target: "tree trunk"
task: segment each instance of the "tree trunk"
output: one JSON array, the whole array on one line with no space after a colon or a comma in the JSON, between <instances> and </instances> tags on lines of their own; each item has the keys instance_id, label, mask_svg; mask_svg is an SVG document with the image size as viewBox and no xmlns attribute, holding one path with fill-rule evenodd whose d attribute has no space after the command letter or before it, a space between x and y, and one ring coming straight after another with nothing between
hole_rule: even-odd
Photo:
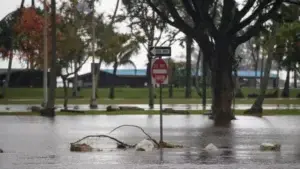
<instances>
[{"instance_id":1,"label":"tree trunk","mask_svg":"<svg viewBox=\"0 0 300 169\"><path fill-rule=\"evenodd\" d=\"M74 68L75 72L74 71L73 86L73 91L72 95L73 97L77 97L78 95L78 91L79 93L78 88L78 73L77 68L78 64L75 60L74 64Z\"/></svg>"},{"instance_id":2,"label":"tree trunk","mask_svg":"<svg viewBox=\"0 0 300 169\"><path fill-rule=\"evenodd\" d=\"M113 82L112 81L109 94L109 98L111 99L114 99L115 97L115 85L114 81L115 83L114 79ZM113 76L115 79L117 70L118 64L118 63L119 62L115 61L113 67Z\"/></svg>"},{"instance_id":3,"label":"tree trunk","mask_svg":"<svg viewBox=\"0 0 300 169\"><path fill-rule=\"evenodd\" d=\"M191 80L192 80L191 73L191 61L192 49L192 45L193 39L187 36L186 37L186 74L185 91L185 98L191 98L191 83L192 85Z\"/></svg>"},{"instance_id":4,"label":"tree trunk","mask_svg":"<svg viewBox=\"0 0 300 169\"><path fill-rule=\"evenodd\" d=\"M288 65L286 78L283 91L282 92L281 96L284 97L289 97L289 92L290 78L290 65Z\"/></svg>"},{"instance_id":5,"label":"tree trunk","mask_svg":"<svg viewBox=\"0 0 300 169\"><path fill-rule=\"evenodd\" d=\"M255 90L257 86L257 80L258 66L258 57L257 60L255 62L255 72L254 85Z\"/></svg>"},{"instance_id":6,"label":"tree trunk","mask_svg":"<svg viewBox=\"0 0 300 169\"><path fill-rule=\"evenodd\" d=\"M68 89L67 85L66 81L67 83L67 78L63 76L61 76L63 84L64 96L64 101L63 105L65 110L69 109L68 108Z\"/></svg>"},{"instance_id":7,"label":"tree trunk","mask_svg":"<svg viewBox=\"0 0 300 169\"><path fill-rule=\"evenodd\" d=\"M6 97L6 90L9 88L10 78L12 66L13 56L13 52L12 50L9 54L9 58L8 67L6 75L5 82L3 84L2 93L1 97L4 98Z\"/></svg>"},{"instance_id":8,"label":"tree trunk","mask_svg":"<svg viewBox=\"0 0 300 169\"><path fill-rule=\"evenodd\" d=\"M200 47L199 51L196 64L195 80L195 88L197 93L200 98L202 95L200 88L199 81L199 73L201 58L201 49ZM203 78L203 74L202 72L202 76Z\"/></svg>"},{"instance_id":9,"label":"tree trunk","mask_svg":"<svg viewBox=\"0 0 300 169\"><path fill-rule=\"evenodd\" d=\"M171 76L171 80L169 86L169 91L168 89L169 93L169 98L173 98L173 92L174 82L175 80L174 79L176 70L175 65L175 63L172 67L171 73L172 72Z\"/></svg>"},{"instance_id":10,"label":"tree trunk","mask_svg":"<svg viewBox=\"0 0 300 169\"><path fill-rule=\"evenodd\" d=\"M277 75L276 82L276 86L277 90L276 88L278 95L277 94L278 99L280 96L280 91L279 93L280 89L280 85L279 87L280 79L279 75L280 71L280 66L278 62L277 65L278 63L277 70Z\"/></svg>"},{"instance_id":11,"label":"tree trunk","mask_svg":"<svg viewBox=\"0 0 300 169\"><path fill-rule=\"evenodd\" d=\"M99 78L100 78L101 65L103 61L104 60L100 59L98 64L99 66L99 67L96 72L96 98L98 99L99 88L100 86L100 82Z\"/></svg>"},{"instance_id":12,"label":"tree trunk","mask_svg":"<svg viewBox=\"0 0 300 169\"><path fill-rule=\"evenodd\" d=\"M50 75L49 95L49 97L47 105L47 109L44 113L43 115L51 117L54 117L55 115L55 99L56 91L55 93L57 83L56 80L56 28L56 24L52 24L52 37L51 41L52 45L52 51L55 51L55 52L52 52L51 60ZM56 21L56 0L51 0L51 19L52 23L55 23Z\"/></svg>"},{"instance_id":13,"label":"tree trunk","mask_svg":"<svg viewBox=\"0 0 300 169\"><path fill-rule=\"evenodd\" d=\"M235 49L232 49L229 42L225 38L221 38L216 41L216 46L214 62L212 62L212 68L211 66L212 74L212 114L211 118L214 119L216 124L224 124L228 123L235 118L231 107L232 105L234 90L234 86L232 72L233 57ZM211 56L205 56L207 58Z\"/></svg>"},{"instance_id":14,"label":"tree trunk","mask_svg":"<svg viewBox=\"0 0 300 169\"><path fill-rule=\"evenodd\" d=\"M208 77L207 79L208 75L208 67L207 58L206 60L204 56L203 55L202 62L202 95L203 93L202 98L202 102L203 110L206 110L207 96L207 85ZM211 78L210 80L212 80Z\"/></svg>"},{"instance_id":15,"label":"tree trunk","mask_svg":"<svg viewBox=\"0 0 300 169\"><path fill-rule=\"evenodd\" d=\"M298 71L294 70L294 88L297 88L297 72Z\"/></svg>"},{"instance_id":16,"label":"tree trunk","mask_svg":"<svg viewBox=\"0 0 300 169\"><path fill-rule=\"evenodd\" d=\"M261 49L262 49L261 56L262 57L261 60L261 65L260 70L261 68L260 73L260 86L259 86L261 90L262 86L263 77L265 76L263 76L264 70L264 59L263 52L263 48L264 47L260 46L259 50ZM258 53L259 52L261 51L258 51Z\"/></svg>"},{"instance_id":17,"label":"tree trunk","mask_svg":"<svg viewBox=\"0 0 300 169\"><path fill-rule=\"evenodd\" d=\"M242 92L240 84L237 70L234 71L235 77L235 97L239 98L243 98L244 96L243 92Z\"/></svg>"},{"instance_id":18,"label":"tree trunk","mask_svg":"<svg viewBox=\"0 0 300 169\"><path fill-rule=\"evenodd\" d=\"M148 58L147 73L148 83L149 95L148 93L149 103L148 101L149 105L149 108L152 109L154 108L154 91L152 81L151 72L152 56L150 55L150 51L148 51L147 58ZM148 50L150 50L150 49L152 46L153 42L149 42L148 45Z\"/></svg>"},{"instance_id":19,"label":"tree trunk","mask_svg":"<svg viewBox=\"0 0 300 169\"><path fill-rule=\"evenodd\" d=\"M25 0L22 0L21 3L20 8L23 8L24 6Z\"/></svg>"},{"instance_id":20,"label":"tree trunk","mask_svg":"<svg viewBox=\"0 0 300 169\"><path fill-rule=\"evenodd\" d=\"M269 76L271 68L273 57L273 43L270 43L268 49L268 57L266 61L266 65L265 65L263 78L261 81L260 89L260 93L258 97L256 99L251 108L247 110L243 113L248 114L259 116L262 116L263 109L262 107L264 100L266 91L268 86Z\"/></svg>"}]
</instances>

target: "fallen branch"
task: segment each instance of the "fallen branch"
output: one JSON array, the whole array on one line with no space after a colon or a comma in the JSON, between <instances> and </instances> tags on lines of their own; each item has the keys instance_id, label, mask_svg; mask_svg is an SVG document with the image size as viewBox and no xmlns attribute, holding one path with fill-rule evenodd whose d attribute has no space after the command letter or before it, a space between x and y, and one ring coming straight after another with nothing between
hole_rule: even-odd
<instances>
[{"instance_id":1,"label":"fallen branch","mask_svg":"<svg viewBox=\"0 0 300 169\"><path fill-rule=\"evenodd\" d=\"M144 129L138 126L134 125L122 125L120 126L119 126L110 131L108 134L110 134L116 130L123 127L134 127L140 129L148 138L149 139L153 141L159 148L160 144L148 134L144 131Z\"/></svg>"},{"instance_id":2,"label":"fallen branch","mask_svg":"<svg viewBox=\"0 0 300 169\"><path fill-rule=\"evenodd\" d=\"M131 148L133 148L136 146L134 145L130 145L123 142L113 137L106 135L90 135L86 136L81 139L80 139L73 143L71 143L71 145L73 144L77 144L83 140L89 138L93 138L97 137L99 138L101 137L108 138L115 141L120 145Z\"/></svg>"}]
</instances>

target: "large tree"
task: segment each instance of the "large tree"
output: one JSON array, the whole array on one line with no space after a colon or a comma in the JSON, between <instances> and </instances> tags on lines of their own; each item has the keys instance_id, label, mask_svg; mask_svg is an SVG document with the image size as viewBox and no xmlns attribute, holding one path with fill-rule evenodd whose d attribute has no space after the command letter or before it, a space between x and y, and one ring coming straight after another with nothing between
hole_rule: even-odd
<instances>
[{"instance_id":1,"label":"large tree","mask_svg":"<svg viewBox=\"0 0 300 169\"><path fill-rule=\"evenodd\" d=\"M170 46L174 43L175 39L179 32L178 30L170 29L159 15L154 12L147 4L146 0L122 0L124 6L126 10L123 17L127 18L130 22L129 27L133 35L138 35L138 37L143 36L145 37L147 44L144 40L140 42L148 53L147 56L148 61L147 66L148 88L149 88L149 107L152 108L154 107L154 93L152 81L150 73L151 66L151 62L154 57L149 52L151 46Z\"/></svg>"},{"instance_id":2,"label":"large tree","mask_svg":"<svg viewBox=\"0 0 300 169\"><path fill-rule=\"evenodd\" d=\"M105 57L104 61L108 63L112 63L113 65L113 74L115 78L117 75L117 68L122 65L126 65L129 64L133 66L136 71L136 66L132 60L131 61L132 56L138 52L140 48L139 43L139 41L134 38L132 38L131 34L114 33L110 41L106 44L106 48L101 51L104 52L100 55ZM115 87L116 85L114 80L111 84L111 85L109 93L109 98L114 100L115 96Z\"/></svg>"},{"instance_id":3,"label":"large tree","mask_svg":"<svg viewBox=\"0 0 300 169\"><path fill-rule=\"evenodd\" d=\"M212 73L212 117L217 123L221 122L230 122L234 117L231 107L233 99L234 86L232 72L233 71L234 55L237 46L247 41L252 37L258 34L262 28L263 23L264 23L276 15L279 8L283 4L284 0L250 0L242 4L241 4L234 0L229 0L223 1L213 0L209 1L205 0L163 0L159 1L153 0L146 0L152 8L164 21L177 28L195 40L199 45L203 51L204 57L208 62ZM217 12L221 12L221 16L217 21L215 18ZM187 23L185 17L188 16L192 21L192 23Z\"/></svg>"}]
</instances>

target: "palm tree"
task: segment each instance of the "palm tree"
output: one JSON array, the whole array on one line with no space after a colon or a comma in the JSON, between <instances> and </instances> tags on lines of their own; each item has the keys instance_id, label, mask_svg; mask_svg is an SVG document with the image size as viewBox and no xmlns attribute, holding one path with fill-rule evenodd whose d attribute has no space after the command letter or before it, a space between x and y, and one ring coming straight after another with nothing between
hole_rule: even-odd
<instances>
[{"instance_id":1,"label":"palm tree","mask_svg":"<svg viewBox=\"0 0 300 169\"><path fill-rule=\"evenodd\" d=\"M17 42L13 41L15 35L14 28L15 25L20 14L20 8L10 13L6 16L0 21L0 46L1 50L0 53L2 58L5 59L9 59L7 72L5 82L3 85L1 96L1 97L5 97L6 93L6 90L9 86L10 77L12 64L13 56L13 51L15 48L16 43Z\"/></svg>"},{"instance_id":2,"label":"palm tree","mask_svg":"<svg viewBox=\"0 0 300 169\"><path fill-rule=\"evenodd\" d=\"M117 70L118 66L123 65L129 64L133 66L135 70L135 74L136 72L136 67L134 63L131 59L132 56L138 52L140 48L139 43L140 42L136 40L132 40L130 35L126 34L114 34L116 35L111 38L114 39L110 42L112 43L108 49L111 52L105 53L111 55L111 56L106 58L106 62L109 63L113 63L113 76L116 77L117 75ZM115 85L114 80L110 88L109 97L110 99L114 99L115 95Z\"/></svg>"}]
</instances>

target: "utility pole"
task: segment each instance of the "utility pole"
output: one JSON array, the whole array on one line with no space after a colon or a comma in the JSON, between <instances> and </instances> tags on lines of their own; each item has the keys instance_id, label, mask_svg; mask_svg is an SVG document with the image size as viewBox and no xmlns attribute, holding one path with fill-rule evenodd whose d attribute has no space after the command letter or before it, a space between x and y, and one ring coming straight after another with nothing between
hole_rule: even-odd
<instances>
[{"instance_id":1,"label":"utility pole","mask_svg":"<svg viewBox=\"0 0 300 169\"><path fill-rule=\"evenodd\" d=\"M54 117L55 115L55 105L56 87L56 81L57 83L56 76L56 65L57 67L56 60L56 18L56 0L51 0L51 37L52 50L51 53L51 59L50 78L50 82L48 100L46 110L46 112L42 113L41 114L45 116Z\"/></svg>"},{"instance_id":2,"label":"utility pole","mask_svg":"<svg viewBox=\"0 0 300 169\"><path fill-rule=\"evenodd\" d=\"M205 56L203 54L202 61L202 104L203 110L206 110L206 105L207 101L206 103L207 95L206 97L207 89L207 64Z\"/></svg>"},{"instance_id":3,"label":"utility pole","mask_svg":"<svg viewBox=\"0 0 300 169\"><path fill-rule=\"evenodd\" d=\"M96 68L95 63L95 18L94 20L95 9L94 0L92 2L92 67L91 65L92 71L92 95L90 104L90 108L95 108L99 107L97 106L96 93L96 77L95 66Z\"/></svg>"},{"instance_id":4,"label":"utility pole","mask_svg":"<svg viewBox=\"0 0 300 169\"><path fill-rule=\"evenodd\" d=\"M43 107L46 107L48 100L48 68L48 45L47 40L48 33L47 35L48 27L48 17L47 4L47 0L44 0L44 31L43 29L44 37L44 63L43 80L43 84L44 96Z\"/></svg>"}]
</instances>

